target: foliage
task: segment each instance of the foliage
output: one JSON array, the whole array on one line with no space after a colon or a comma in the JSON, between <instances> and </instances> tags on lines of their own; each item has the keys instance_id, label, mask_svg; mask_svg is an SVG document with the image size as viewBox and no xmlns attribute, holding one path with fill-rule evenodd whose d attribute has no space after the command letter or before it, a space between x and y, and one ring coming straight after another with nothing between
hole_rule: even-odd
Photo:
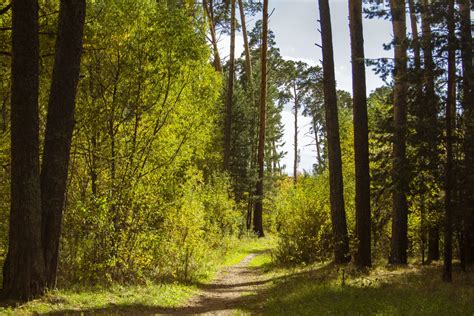
<instances>
[{"instance_id":1,"label":"foliage","mask_svg":"<svg viewBox=\"0 0 474 316\"><path fill-rule=\"evenodd\" d=\"M267 199L268 208L274 210L274 224L278 237L278 246L275 253L277 261L288 264L306 263L306 264L318 261L326 261L332 258L332 234L329 197L329 170L325 169L320 173L300 177L297 184L293 185L292 180L288 178L280 182L278 191L275 195ZM340 114L341 144L343 155L344 185L349 234L353 235L354 225L355 208L353 203L355 186L354 181L353 144L353 136L350 109L340 108Z\"/></svg>"}]
</instances>

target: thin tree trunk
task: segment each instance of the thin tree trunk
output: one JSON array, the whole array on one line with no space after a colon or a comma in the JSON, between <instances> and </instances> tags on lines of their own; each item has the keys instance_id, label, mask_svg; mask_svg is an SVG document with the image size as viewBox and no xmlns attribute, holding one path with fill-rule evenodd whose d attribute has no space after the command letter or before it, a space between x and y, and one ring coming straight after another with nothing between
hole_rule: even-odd
<instances>
[{"instance_id":1,"label":"thin tree trunk","mask_svg":"<svg viewBox=\"0 0 474 316\"><path fill-rule=\"evenodd\" d=\"M225 170L230 171L231 140L232 142L232 115L233 97L234 83L235 61L235 48L236 10L236 5L235 0L232 0L231 9L231 26L230 49L230 55L228 77L228 84L226 97L225 110L225 120L224 143L224 166Z\"/></svg>"},{"instance_id":2,"label":"thin tree trunk","mask_svg":"<svg viewBox=\"0 0 474 316\"><path fill-rule=\"evenodd\" d=\"M75 101L77 86L79 80L80 64L82 49L82 39L86 5L85 0L61 0L60 8L55 62L53 72L45 135L45 140L41 174L42 226L42 239L46 270L47 286L53 289L56 285L56 278L59 255L59 247L63 209L64 207L71 144L74 122Z\"/></svg>"},{"instance_id":3,"label":"thin tree trunk","mask_svg":"<svg viewBox=\"0 0 474 316\"><path fill-rule=\"evenodd\" d=\"M463 99L465 128L464 151L465 160L464 181L464 212L462 221L463 223L463 246L464 260L463 265L474 262L474 107L474 89L473 66L472 57L473 59L473 49L471 29L471 0L459 0L459 7L461 18L461 39L463 78Z\"/></svg>"},{"instance_id":4,"label":"thin tree trunk","mask_svg":"<svg viewBox=\"0 0 474 316\"><path fill-rule=\"evenodd\" d=\"M406 147L407 93L407 85L406 81L407 63L406 27L405 6L405 0L392 0L390 1L395 47L395 66L394 75L395 79L394 94L394 136L392 177L393 185L393 199L392 232L390 262L396 264L407 264L407 259L408 237L407 238L408 219L407 200L406 195L408 190L407 175Z\"/></svg>"},{"instance_id":5,"label":"thin tree trunk","mask_svg":"<svg viewBox=\"0 0 474 316\"><path fill-rule=\"evenodd\" d=\"M413 84L415 87L416 95L415 93L414 107L415 113L419 113L419 110L423 103L423 85L420 80L418 80L422 73L421 64L421 53L420 40L418 32L418 26L414 0L409 0L410 21L411 23L412 35L414 58L415 73L416 75ZM419 197L422 202L420 213L420 243L422 263L423 265L425 262L425 249L426 239L424 214L425 214L424 202L424 197Z\"/></svg>"},{"instance_id":6,"label":"thin tree trunk","mask_svg":"<svg viewBox=\"0 0 474 316\"><path fill-rule=\"evenodd\" d=\"M298 158L298 110L299 106L298 102L299 102L297 95L296 87L294 87L294 102L295 100L294 109L294 166L293 170L294 178L293 176L294 185L298 184L297 183L297 178Z\"/></svg>"},{"instance_id":7,"label":"thin tree trunk","mask_svg":"<svg viewBox=\"0 0 474 316\"><path fill-rule=\"evenodd\" d=\"M324 93L328 143L328 151L330 182L330 193L331 215L333 232L335 259L335 263L344 263L350 261L349 248L349 243L344 202L343 187L342 162L341 155L338 116L336 86L334 64L330 10L328 0L319 0L319 4L321 27L323 57L324 87Z\"/></svg>"},{"instance_id":8,"label":"thin tree trunk","mask_svg":"<svg viewBox=\"0 0 474 316\"><path fill-rule=\"evenodd\" d=\"M421 55L420 42L418 32L418 28L416 12L415 7L414 0L408 0L409 4L410 18L411 27L412 31L412 36L414 56L415 71L418 75L419 74L421 69ZM418 83L417 88L418 92L419 92L418 96L421 95L422 91L418 90L422 88Z\"/></svg>"},{"instance_id":9,"label":"thin tree trunk","mask_svg":"<svg viewBox=\"0 0 474 316\"><path fill-rule=\"evenodd\" d=\"M203 0L203 2L204 12L205 12L209 22L209 29L211 37L211 44L213 48L214 57L214 61L213 63L216 70L220 73L222 73L222 65L217 44L217 38L215 28L215 23L213 17L212 9L209 5L208 1L207 0Z\"/></svg>"},{"instance_id":10,"label":"thin tree trunk","mask_svg":"<svg viewBox=\"0 0 474 316\"><path fill-rule=\"evenodd\" d=\"M364 59L364 43L362 17L362 0L349 0L350 29L351 33L352 63L353 101L354 140L356 187L356 232L358 243L356 262L357 266L362 267L371 267L371 236L370 185L369 155L368 132L368 121L366 87L366 79Z\"/></svg>"},{"instance_id":11,"label":"thin tree trunk","mask_svg":"<svg viewBox=\"0 0 474 316\"><path fill-rule=\"evenodd\" d=\"M438 109L435 90L435 79L434 74L435 68L435 64L433 60L432 48L431 17L428 0L421 0L422 16L422 35L424 62L423 81L425 89L425 93L419 114L421 123L420 129L420 134L421 142L420 146L425 147L422 151L420 156L421 160L421 170L431 173L437 167L436 160L438 142L437 141L437 117ZM428 262L435 260L439 260L439 230L436 224L430 224L428 231ZM422 192L421 199L425 199L425 192ZM435 135L431 132L434 131Z\"/></svg>"},{"instance_id":12,"label":"thin tree trunk","mask_svg":"<svg viewBox=\"0 0 474 316\"><path fill-rule=\"evenodd\" d=\"M46 286L45 266L41 240L41 199L39 165L39 129L38 106L39 71L38 5L37 0L15 0L12 4L12 55L11 118L11 201L8 251L3 269L3 297L10 299L27 300L43 294Z\"/></svg>"},{"instance_id":13,"label":"thin tree trunk","mask_svg":"<svg viewBox=\"0 0 474 316\"><path fill-rule=\"evenodd\" d=\"M245 63L246 74L247 78L248 86L252 87L253 76L252 63L249 45L245 13L244 8L242 0L238 0L239 9L240 13L241 23L242 30L244 43Z\"/></svg>"},{"instance_id":14,"label":"thin tree trunk","mask_svg":"<svg viewBox=\"0 0 474 316\"><path fill-rule=\"evenodd\" d=\"M455 112L456 92L456 57L455 44L456 36L455 31L454 0L449 0L448 14L447 18L448 34L448 81L446 111L446 158L445 183L445 214L444 237L444 249L443 280L447 282L452 282L452 224L453 220L452 199L452 193L454 185L453 170L453 117Z\"/></svg>"},{"instance_id":15,"label":"thin tree trunk","mask_svg":"<svg viewBox=\"0 0 474 316\"><path fill-rule=\"evenodd\" d=\"M262 215L263 211L263 191L264 169L265 132L266 130L266 113L267 91L267 61L268 39L268 0L264 0L263 5L262 43L261 52L261 76L260 103L259 126L258 161L258 177L256 185L256 200L254 208L253 227L254 232L260 237L264 236Z\"/></svg>"},{"instance_id":16,"label":"thin tree trunk","mask_svg":"<svg viewBox=\"0 0 474 316\"><path fill-rule=\"evenodd\" d=\"M315 136L316 155L317 160L318 164L318 168L322 166L322 159L321 152L320 143L317 130L317 126L315 118L313 118L313 128Z\"/></svg>"}]
</instances>

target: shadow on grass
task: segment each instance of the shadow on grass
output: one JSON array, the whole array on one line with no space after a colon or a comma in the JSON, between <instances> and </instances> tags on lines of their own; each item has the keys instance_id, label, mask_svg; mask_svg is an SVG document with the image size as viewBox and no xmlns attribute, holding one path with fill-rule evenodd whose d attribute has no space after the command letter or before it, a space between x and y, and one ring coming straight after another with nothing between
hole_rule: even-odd
<instances>
[{"instance_id":1,"label":"shadow on grass","mask_svg":"<svg viewBox=\"0 0 474 316\"><path fill-rule=\"evenodd\" d=\"M457 269L454 276L455 280L452 285L441 282L441 266L417 268L390 267L390 271L386 269L374 271L368 275L356 271L350 266L339 267L329 264L316 269L276 279L273 286L265 289L255 295L254 302L265 302L265 305L253 304L240 309L253 314L280 315L426 315L474 315L474 290L473 273L462 273ZM342 270L344 270L346 283L342 286Z\"/></svg>"},{"instance_id":2,"label":"shadow on grass","mask_svg":"<svg viewBox=\"0 0 474 316\"><path fill-rule=\"evenodd\" d=\"M253 314L280 315L370 315L374 314L403 315L474 315L474 273L462 273L456 268L453 284L447 284L440 281L441 266L409 268L391 267L387 269L377 269L368 274L358 272L349 266L338 266L327 264L314 269L281 275L265 274L255 282L246 282L230 284L195 284L198 288L217 295L208 295L189 306L173 308L146 304L109 304L103 307L77 310L65 309L47 313L47 315L149 315L156 314L171 315L202 314L237 310ZM233 298L219 297L219 293L228 292L249 292L238 288L248 286L258 286L255 293ZM343 269L346 281L342 286ZM266 270L265 265L254 269Z\"/></svg>"}]
</instances>

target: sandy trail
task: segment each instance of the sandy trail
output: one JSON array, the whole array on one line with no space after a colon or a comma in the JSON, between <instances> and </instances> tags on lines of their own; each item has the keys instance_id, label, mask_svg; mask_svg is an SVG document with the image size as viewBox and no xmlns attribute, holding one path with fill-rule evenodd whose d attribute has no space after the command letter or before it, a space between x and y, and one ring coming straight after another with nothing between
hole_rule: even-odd
<instances>
[{"instance_id":1,"label":"sandy trail","mask_svg":"<svg viewBox=\"0 0 474 316\"><path fill-rule=\"evenodd\" d=\"M257 269L249 266L250 261L259 254L250 254L237 264L220 271L217 276L210 284L202 285L200 294L192 298L182 307L175 310L175 314L190 314L213 315L230 315L241 314L245 307L252 305L255 309L256 297L252 295L264 289L269 280L265 279L261 272Z\"/></svg>"}]
</instances>

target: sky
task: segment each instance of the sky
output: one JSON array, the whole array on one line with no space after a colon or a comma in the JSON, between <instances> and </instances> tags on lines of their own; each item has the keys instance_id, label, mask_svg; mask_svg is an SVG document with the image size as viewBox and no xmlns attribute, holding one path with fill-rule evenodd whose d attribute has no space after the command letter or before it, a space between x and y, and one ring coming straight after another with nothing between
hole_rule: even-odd
<instances>
[{"instance_id":1,"label":"sky","mask_svg":"<svg viewBox=\"0 0 474 316\"><path fill-rule=\"evenodd\" d=\"M269 28L274 32L276 43L284 59L300 60L312 65L320 64L322 52L314 43L321 43L318 20L319 12L317 0L269 0L269 11L273 12L270 17ZM330 4L333 33L335 68L337 88L351 92L352 88L350 53L350 42L348 12L348 0L329 0ZM383 44L391 42L392 36L390 21L382 20L370 20L364 19L365 52L366 58L373 58L390 57L392 52L383 50ZM300 132L298 137L300 146L300 162L298 172L305 170L311 173L312 167L316 160L315 146L310 146L312 139L308 134L311 120L301 115L299 119ZM285 127L284 140L285 144L282 149L287 152L281 164L286 166L285 173L293 175L293 142L294 134L292 104L287 104L282 113L282 121ZM376 88L383 85L382 81L371 69L367 69L367 94ZM236 56L240 56L243 50L243 37L239 33L236 37ZM220 43L221 54L224 58L228 55L229 39L225 37ZM249 19L249 29L251 29L253 22L262 17L258 16Z\"/></svg>"}]
</instances>

